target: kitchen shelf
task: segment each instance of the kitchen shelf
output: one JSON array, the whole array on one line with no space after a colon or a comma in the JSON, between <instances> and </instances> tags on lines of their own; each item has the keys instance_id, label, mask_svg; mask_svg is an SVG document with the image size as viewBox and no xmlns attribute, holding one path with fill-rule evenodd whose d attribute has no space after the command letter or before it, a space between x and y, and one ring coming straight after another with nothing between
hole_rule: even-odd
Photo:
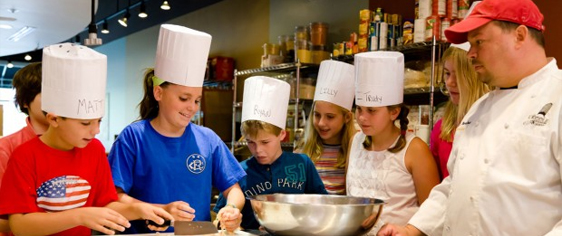
<instances>
[{"instance_id":1,"label":"kitchen shelf","mask_svg":"<svg viewBox=\"0 0 562 236\"><path fill-rule=\"evenodd\" d=\"M381 51L398 51L404 53L402 54L423 53L427 53L427 52L433 45L432 41L426 41L428 42L423 42L408 44L409 45L398 46L390 48L378 50ZM354 55L341 55L336 57L332 57L333 60L352 62L354 61ZM441 45L448 45L448 43L440 42L436 42L438 46Z\"/></svg>"},{"instance_id":2,"label":"kitchen shelf","mask_svg":"<svg viewBox=\"0 0 562 236\"><path fill-rule=\"evenodd\" d=\"M298 68L299 69L303 69L311 67L318 67L318 65L314 64L309 64L297 62L293 62L295 63L285 63L267 67L250 69L235 72L235 76L251 75L252 74L267 72L272 72L283 73L287 72L294 71Z\"/></svg>"}]
</instances>

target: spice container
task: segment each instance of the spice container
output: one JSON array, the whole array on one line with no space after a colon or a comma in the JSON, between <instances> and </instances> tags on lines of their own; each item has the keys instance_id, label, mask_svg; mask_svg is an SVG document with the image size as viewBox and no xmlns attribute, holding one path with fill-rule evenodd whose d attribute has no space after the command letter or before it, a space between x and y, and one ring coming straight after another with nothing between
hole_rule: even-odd
<instances>
[{"instance_id":1,"label":"spice container","mask_svg":"<svg viewBox=\"0 0 562 236\"><path fill-rule=\"evenodd\" d=\"M314 45L326 45L328 32L328 25L327 23L319 22L312 22L314 23L310 23L310 38L313 46Z\"/></svg>"}]
</instances>

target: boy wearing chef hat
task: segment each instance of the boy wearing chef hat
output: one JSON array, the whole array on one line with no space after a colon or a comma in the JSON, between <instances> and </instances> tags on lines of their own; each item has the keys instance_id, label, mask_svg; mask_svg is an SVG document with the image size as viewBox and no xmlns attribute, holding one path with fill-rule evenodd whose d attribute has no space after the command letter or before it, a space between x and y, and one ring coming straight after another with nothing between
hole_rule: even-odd
<instances>
[{"instance_id":1,"label":"boy wearing chef hat","mask_svg":"<svg viewBox=\"0 0 562 236\"><path fill-rule=\"evenodd\" d=\"M406 223L428 196L432 188L439 183L439 176L434 160L428 147L424 141L410 133L406 132L408 123L407 117L409 109L403 105L404 57L402 53L377 51L373 52L360 53L355 55L356 80L355 86L356 118L362 132L357 133L352 140L347 175L347 194L351 196L377 198L384 200L386 204L380 218L380 223L395 222L400 224ZM379 227L374 227L372 232L376 232ZM394 124L399 120L399 128Z\"/></svg>"},{"instance_id":2,"label":"boy wearing chef hat","mask_svg":"<svg viewBox=\"0 0 562 236\"><path fill-rule=\"evenodd\" d=\"M145 75L144 82L145 95L140 103L140 120L129 125L121 133L115 142L109 154L109 159L112 169L113 179L121 201L140 201L154 204L163 208L180 221L211 221L210 210L212 185L228 197L228 207L224 207L219 214L227 230L231 231L239 227L241 217L240 212L244 204L244 197L237 182L246 174L222 140L212 130L189 122L198 110L201 99L203 82L211 41L209 34L178 25L163 24L160 28L154 70L149 69ZM146 233L151 232L143 222L134 222L129 233Z\"/></svg>"},{"instance_id":3,"label":"boy wearing chef hat","mask_svg":"<svg viewBox=\"0 0 562 236\"><path fill-rule=\"evenodd\" d=\"M245 80L244 87L241 132L248 143L248 147L252 153L252 157L240 163L248 175L239 181L246 198L261 194L282 193L315 193L323 194L327 193L315 167L307 155L284 152L281 147L281 142L286 136L285 128L290 91L290 85L283 81L263 76L254 76ZM258 229L260 225L255 218L248 199L242 211L243 217L241 226L245 229ZM214 211L225 205L225 199L221 194Z\"/></svg>"},{"instance_id":4,"label":"boy wearing chef hat","mask_svg":"<svg viewBox=\"0 0 562 236\"><path fill-rule=\"evenodd\" d=\"M343 62L331 60L325 60L320 65L312 109L305 129L304 138L299 144L298 151L308 155L314 163L329 194L345 194L345 180L346 158L348 154L350 141L356 132L354 124L353 114L351 111L355 94L354 88L355 70L354 66Z\"/></svg>"},{"instance_id":5,"label":"boy wearing chef hat","mask_svg":"<svg viewBox=\"0 0 562 236\"><path fill-rule=\"evenodd\" d=\"M148 219L162 222L166 219L172 219L171 215L159 208L146 204L124 204L116 202L117 194L112 185L110 170L107 161L104 148L99 140L94 138L99 131L99 124L104 114L106 75L106 56L86 47L66 43L46 47L43 51L43 66L41 108L45 113L50 126L42 136L33 139L17 148L14 152L8 167L0 193L0 215L9 215L10 225L14 234L29 235L43 234L78 235L91 235L91 229L107 234L112 234L116 231L122 231L130 225L127 219Z\"/></svg>"}]
</instances>

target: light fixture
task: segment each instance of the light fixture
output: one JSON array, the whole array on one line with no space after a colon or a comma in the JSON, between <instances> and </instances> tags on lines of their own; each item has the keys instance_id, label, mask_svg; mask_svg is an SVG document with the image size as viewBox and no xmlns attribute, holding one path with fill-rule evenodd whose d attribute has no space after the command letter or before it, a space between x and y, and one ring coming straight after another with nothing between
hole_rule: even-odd
<instances>
[{"instance_id":1,"label":"light fixture","mask_svg":"<svg viewBox=\"0 0 562 236\"><path fill-rule=\"evenodd\" d=\"M108 28L108 24L107 20L104 20L104 23L102 25L101 33L105 34L109 34L110 32Z\"/></svg>"},{"instance_id":2,"label":"light fixture","mask_svg":"<svg viewBox=\"0 0 562 236\"><path fill-rule=\"evenodd\" d=\"M26 54L24 58L26 61L30 61L32 59L31 55L27 54Z\"/></svg>"},{"instance_id":3,"label":"light fixture","mask_svg":"<svg viewBox=\"0 0 562 236\"><path fill-rule=\"evenodd\" d=\"M128 25L128 20L130 17L129 9L127 8L126 12L123 18L120 18L118 21L123 27L127 27Z\"/></svg>"},{"instance_id":4,"label":"light fixture","mask_svg":"<svg viewBox=\"0 0 562 236\"><path fill-rule=\"evenodd\" d=\"M146 12L146 6L144 0L141 3L140 7L140 11L138 15L140 18L144 18L148 17L148 14Z\"/></svg>"},{"instance_id":5,"label":"light fixture","mask_svg":"<svg viewBox=\"0 0 562 236\"><path fill-rule=\"evenodd\" d=\"M170 10L171 8L168 2L168 1L165 0L160 7L162 10Z\"/></svg>"},{"instance_id":6,"label":"light fixture","mask_svg":"<svg viewBox=\"0 0 562 236\"><path fill-rule=\"evenodd\" d=\"M0 29L12 29L13 27L11 25L7 24L0 24Z\"/></svg>"},{"instance_id":7,"label":"light fixture","mask_svg":"<svg viewBox=\"0 0 562 236\"><path fill-rule=\"evenodd\" d=\"M13 68L14 66L12 62L10 61L8 61L8 63L6 65L7 68Z\"/></svg>"},{"instance_id":8,"label":"light fixture","mask_svg":"<svg viewBox=\"0 0 562 236\"><path fill-rule=\"evenodd\" d=\"M25 26L15 33L9 37L8 38L9 41L17 42L18 41L29 34L33 32L36 28L34 27L29 26Z\"/></svg>"}]
</instances>

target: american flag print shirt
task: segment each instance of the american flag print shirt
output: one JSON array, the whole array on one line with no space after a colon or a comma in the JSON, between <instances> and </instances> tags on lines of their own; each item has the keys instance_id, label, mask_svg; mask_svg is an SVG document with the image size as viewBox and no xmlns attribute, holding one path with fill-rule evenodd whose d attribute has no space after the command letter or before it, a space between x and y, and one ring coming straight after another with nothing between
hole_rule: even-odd
<instances>
[{"instance_id":1,"label":"american flag print shirt","mask_svg":"<svg viewBox=\"0 0 562 236\"><path fill-rule=\"evenodd\" d=\"M91 186L88 181L78 176L68 175L53 178L41 184L41 186L36 190L37 196L37 205L41 208L48 212L52 212L63 211L80 207L85 205L90 194Z\"/></svg>"}]
</instances>

